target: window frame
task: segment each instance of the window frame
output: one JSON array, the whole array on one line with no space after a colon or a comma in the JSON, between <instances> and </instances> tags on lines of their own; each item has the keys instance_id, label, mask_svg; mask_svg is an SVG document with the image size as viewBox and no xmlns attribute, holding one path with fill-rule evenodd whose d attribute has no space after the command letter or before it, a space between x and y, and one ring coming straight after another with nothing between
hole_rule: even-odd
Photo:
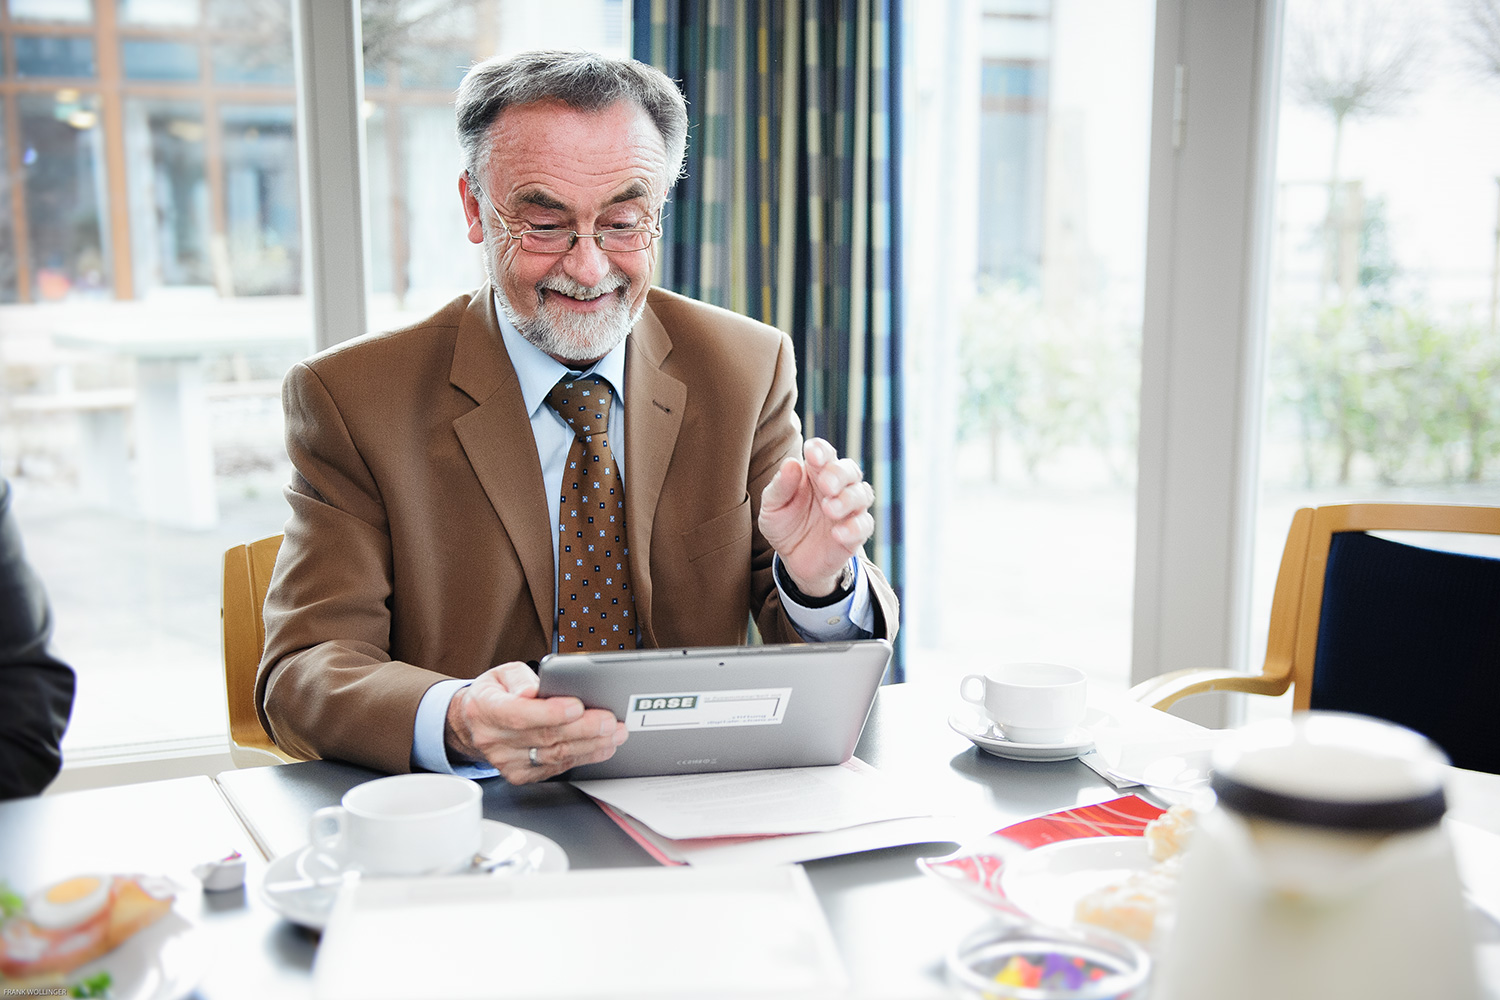
<instances>
[{"instance_id":1,"label":"window frame","mask_svg":"<svg viewBox=\"0 0 1500 1000\"><path fill-rule=\"evenodd\" d=\"M1179 669L1209 667L1245 670L1247 660L1253 536L1257 501L1261 393L1274 190L1283 0L1225 4L1212 0L1157 0L1141 401L1132 682ZM1210 726L1229 726L1239 719L1239 701L1216 695L1190 703L1178 713Z\"/></svg>"}]
</instances>

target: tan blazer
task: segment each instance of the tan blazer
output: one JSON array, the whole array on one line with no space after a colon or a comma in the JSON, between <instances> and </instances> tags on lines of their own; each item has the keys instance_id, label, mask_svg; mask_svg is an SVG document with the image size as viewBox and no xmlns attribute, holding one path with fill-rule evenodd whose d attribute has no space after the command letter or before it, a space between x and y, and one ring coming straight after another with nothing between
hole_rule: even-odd
<instances>
[{"instance_id":1,"label":"tan blazer","mask_svg":"<svg viewBox=\"0 0 1500 1000\"><path fill-rule=\"evenodd\" d=\"M447 677L472 677L504 661L537 661L551 650L555 613L550 508L519 384L501 338L488 285L411 327L342 344L293 367L283 384L287 447L296 472L286 494L292 509L265 606L267 641L257 680L257 702L276 743L294 755L340 758L392 772L409 770L415 712L426 689ZM631 575L643 647L742 644L751 614L767 643L800 641L783 611L771 575L772 550L756 527L762 490L785 457L801 451L791 339L775 329L718 308L653 288L644 314L628 337L625 372L625 482ZM877 636L894 637L899 616L895 596L879 569L862 562L874 589Z\"/></svg>"}]
</instances>

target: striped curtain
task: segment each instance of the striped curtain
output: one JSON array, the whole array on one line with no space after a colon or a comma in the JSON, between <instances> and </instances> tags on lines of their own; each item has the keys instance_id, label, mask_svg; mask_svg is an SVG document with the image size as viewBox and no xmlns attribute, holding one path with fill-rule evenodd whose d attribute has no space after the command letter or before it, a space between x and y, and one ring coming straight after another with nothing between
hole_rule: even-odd
<instances>
[{"instance_id":1,"label":"striped curtain","mask_svg":"<svg viewBox=\"0 0 1500 1000\"><path fill-rule=\"evenodd\" d=\"M773 324L791 335L797 353L800 409L806 435L826 438L860 465L876 493L870 556L888 573L899 595L903 579L899 257L896 243L899 148L899 0L635 0L633 15L633 54L678 80L688 101L690 128L686 173L668 200L658 283L665 287ZM891 677L902 679L899 654Z\"/></svg>"}]
</instances>

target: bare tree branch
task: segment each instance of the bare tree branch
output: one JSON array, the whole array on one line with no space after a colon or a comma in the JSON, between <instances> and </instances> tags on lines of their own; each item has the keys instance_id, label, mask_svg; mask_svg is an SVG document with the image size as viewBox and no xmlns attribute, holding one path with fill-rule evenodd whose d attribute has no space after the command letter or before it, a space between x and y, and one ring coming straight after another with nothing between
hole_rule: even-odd
<instances>
[{"instance_id":1,"label":"bare tree branch","mask_svg":"<svg viewBox=\"0 0 1500 1000\"><path fill-rule=\"evenodd\" d=\"M479 5L480 0L362 0L361 10L363 53L367 65L378 65L397 55L405 48L425 41L472 37L473 31L472 19L464 17Z\"/></svg>"},{"instance_id":2,"label":"bare tree branch","mask_svg":"<svg viewBox=\"0 0 1500 1000\"><path fill-rule=\"evenodd\" d=\"M1421 85L1422 47L1419 25L1398 2L1391 0L1312 0L1294 7L1296 16L1289 20L1284 71L1286 89L1298 101L1327 110L1338 124L1347 118L1388 113Z\"/></svg>"},{"instance_id":3,"label":"bare tree branch","mask_svg":"<svg viewBox=\"0 0 1500 1000\"><path fill-rule=\"evenodd\" d=\"M1500 81L1500 0L1456 0L1458 26L1456 32L1459 42L1469 49L1477 64L1476 68L1484 75Z\"/></svg>"},{"instance_id":4,"label":"bare tree branch","mask_svg":"<svg viewBox=\"0 0 1500 1000\"><path fill-rule=\"evenodd\" d=\"M425 43L470 38L474 35L473 17L469 15L483 0L362 0L360 7L363 56L367 67L383 67L407 50ZM232 29L243 44L238 54L239 61L252 66L270 65L286 59L290 29L290 0L215 0L210 9L211 24L218 29Z\"/></svg>"}]
</instances>

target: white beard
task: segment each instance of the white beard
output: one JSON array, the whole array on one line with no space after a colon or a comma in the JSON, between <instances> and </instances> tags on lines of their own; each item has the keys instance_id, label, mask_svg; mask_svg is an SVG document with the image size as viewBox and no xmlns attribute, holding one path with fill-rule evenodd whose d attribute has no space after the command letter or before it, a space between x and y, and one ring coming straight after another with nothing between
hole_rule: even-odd
<instances>
[{"instance_id":1,"label":"white beard","mask_svg":"<svg viewBox=\"0 0 1500 1000\"><path fill-rule=\"evenodd\" d=\"M502 310L524 339L548 355L570 362L592 362L602 357L622 342L644 311L644 301L632 313L627 298L619 292L629 293L629 280L619 272L611 271L597 286L589 287L563 275L546 277L536 284L537 308L530 317L522 317L497 278L495 262L490 253L484 253L485 267ZM597 312L582 314L559 308L549 309L545 290L583 299L605 294L614 297L609 306Z\"/></svg>"}]
</instances>

